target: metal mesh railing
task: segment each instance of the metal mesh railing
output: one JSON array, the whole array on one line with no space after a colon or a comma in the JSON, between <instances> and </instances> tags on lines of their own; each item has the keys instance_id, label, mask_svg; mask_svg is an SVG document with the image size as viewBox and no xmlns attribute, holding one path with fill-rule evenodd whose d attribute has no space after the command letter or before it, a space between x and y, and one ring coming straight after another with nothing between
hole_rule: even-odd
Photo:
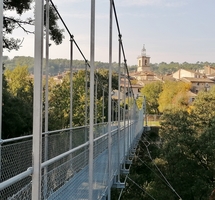
<instances>
[{"instance_id":1,"label":"metal mesh railing","mask_svg":"<svg viewBox=\"0 0 215 200\"><path fill-rule=\"evenodd\" d=\"M54 159L58 156L66 153L66 155L46 165L42 169L42 176L41 199L72 199L83 199L87 199L89 186L88 185L89 167L88 169L89 159L89 149L88 140L89 136L88 127L79 127L77 128L50 132L49 134L43 136L43 143L42 148L43 156L43 162ZM3 143L1 146L1 183L25 171L32 166L32 138L28 137L27 139L20 139L16 142ZM104 195L108 185L109 180L108 167L108 129L107 122L103 124L98 124L94 126L94 147L93 196L100 198ZM125 159L125 156L129 154L129 150L132 146L133 142L140 131L142 127L140 126L142 119L138 120L128 120L124 122L120 122L119 133L118 130L118 126L116 122L112 124L111 131L112 138L111 161L112 165L111 174L112 180L119 167L120 163ZM8 186L0 191L1 199L6 200L11 199L15 200L31 199L32 188L31 181L31 176L27 176Z\"/></svg>"}]
</instances>

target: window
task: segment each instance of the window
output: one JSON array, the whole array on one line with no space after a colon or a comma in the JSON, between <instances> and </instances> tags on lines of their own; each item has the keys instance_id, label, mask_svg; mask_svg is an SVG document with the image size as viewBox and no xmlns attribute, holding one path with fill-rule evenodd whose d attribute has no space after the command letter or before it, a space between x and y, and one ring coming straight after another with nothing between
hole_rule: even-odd
<instances>
[{"instance_id":1,"label":"window","mask_svg":"<svg viewBox=\"0 0 215 200\"><path fill-rule=\"evenodd\" d=\"M197 85L199 85L199 82L197 82Z\"/></svg>"}]
</instances>

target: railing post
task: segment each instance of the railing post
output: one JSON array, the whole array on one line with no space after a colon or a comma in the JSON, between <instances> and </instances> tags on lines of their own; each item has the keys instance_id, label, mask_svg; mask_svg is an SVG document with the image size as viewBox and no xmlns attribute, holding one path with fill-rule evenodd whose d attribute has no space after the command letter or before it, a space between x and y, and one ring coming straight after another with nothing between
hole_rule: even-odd
<instances>
[{"instance_id":1,"label":"railing post","mask_svg":"<svg viewBox=\"0 0 215 200\"><path fill-rule=\"evenodd\" d=\"M102 123L104 123L104 89L103 87L102 92L103 99L102 104Z\"/></svg>"},{"instance_id":2,"label":"railing post","mask_svg":"<svg viewBox=\"0 0 215 200\"><path fill-rule=\"evenodd\" d=\"M147 117L146 104L146 99L144 95L144 113L145 117L146 127L148 126Z\"/></svg>"},{"instance_id":3,"label":"railing post","mask_svg":"<svg viewBox=\"0 0 215 200\"><path fill-rule=\"evenodd\" d=\"M73 65L72 67L73 63L73 43L74 39L73 34L70 39L70 149L72 149L73 145L72 146L73 139L72 130L73 124L72 126L73 118ZM71 157L72 159L72 156Z\"/></svg>"},{"instance_id":4,"label":"railing post","mask_svg":"<svg viewBox=\"0 0 215 200\"><path fill-rule=\"evenodd\" d=\"M102 127L103 125L102 131L103 129L103 135L105 133L105 129L104 120L104 88L102 88L102 125L103 123Z\"/></svg>"},{"instance_id":5,"label":"railing post","mask_svg":"<svg viewBox=\"0 0 215 200\"><path fill-rule=\"evenodd\" d=\"M112 94L111 96L111 113L112 117L111 121L114 121L114 102L112 98Z\"/></svg>"},{"instance_id":6,"label":"railing post","mask_svg":"<svg viewBox=\"0 0 215 200\"><path fill-rule=\"evenodd\" d=\"M126 155L126 127L125 129L126 125L126 69L124 64L124 96L123 94L124 98L123 96L124 100L123 98L124 104L123 116L124 126L124 159ZM125 163L123 168L125 169Z\"/></svg>"},{"instance_id":7,"label":"railing post","mask_svg":"<svg viewBox=\"0 0 215 200\"><path fill-rule=\"evenodd\" d=\"M87 62L85 62L85 142L87 142L87 132L88 134L87 130L88 116L88 75L87 66ZM85 148L85 163L87 166L86 160L87 162L87 148Z\"/></svg>"},{"instance_id":8,"label":"railing post","mask_svg":"<svg viewBox=\"0 0 215 200\"><path fill-rule=\"evenodd\" d=\"M2 97L3 91L2 93L3 89L3 1L0 1L0 32L1 30L0 35L0 142L2 139ZM1 157L2 159L1 150L1 143L0 146L0 183L1 181L1 170L2 166L1 165L2 161Z\"/></svg>"},{"instance_id":9,"label":"railing post","mask_svg":"<svg viewBox=\"0 0 215 200\"><path fill-rule=\"evenodd\" d=\"M98 87L97 89L98 85L98 81L96 77L95 82L95 124L97 124L97 91Z\"/></svg>"},{"instance_id":10,"label":"railing post","mask_svg":"<svg viewBox=\"0 0 215 200\"><path fill-rule=\"evenodd\" d=\"M117 158L118 156L118 161L117 165L118 163L117 178L117 182L120 183L120 145L121 147L120 142L120 112L121 114L120 107L120 103L121 97L120 92L121 94L120 90L121 86L120 88L121 76L121 35L119 35L119 56L118 60L119 58L118 69L118 132L117 137L118 141L117 142L118 151Z\"/></svg>"},{"instance_id":11,"label":"railing post","mask_svg":"<svg viewBox=\"0 0 215 200\"><path fill-rule=\"evenodd\" d=\"M90 45L90 67L91 65L90 72L90 121L89 140L89 200L93 200L93 140L94 116L94 75L95 77L94 70L95 66L94 65L94 60L95 42L95 0L91 0L91 32L90 36L91 40Z\"/></svg>"},{"instance_id":12,"label":"railing post","mask_svg":"<svg viewBox=\"0 0 215 200\"><path fill-rule=\"evenodd\" d=\"M49 75L49 0L46 0L46 62L45 75L46 79L45 90L45 133L49 132L48 131L48 112L49 106L48 97L49 89L48 91ZM43 193L44 199L46 199L47 191L47 167L45 167L44 170L44 186ZM45 134L44 155L44 161L48 160L48 134Z\"/></svg>"},{"instance_id":13,"label":"railing post","mask_svg":"<svg viewBox=\"0 0 215 200\"><path fill-rule=\"evenodd\" d=\"M41 198L41 151L42 141L41 143L42 137L42 74L43 52L43 29L44 17L43 19L44 11L44 1L42 0L37 0L35 4L35 50L34 55L35 53L34 59L35 57L34 64L34 96L33 101L34 99L33 106L33 164L32 187L32 200L40 200Z\"/></svg>"},{"instance_id":14,"label":"railing post","mask_svg":"<svg viewBox=\"0 0 215 200\"><path fill-rule=\"evenodd\" d=\"M112 144L111 127L111 108L112 94L111 96L112 90L112 28L113 8L112 6L113 0L110 0L110 8L109 31L109 80L108 97L108 200L111 200L111 179L112 167L111 150Z\"/></svg>"}]
</instances>

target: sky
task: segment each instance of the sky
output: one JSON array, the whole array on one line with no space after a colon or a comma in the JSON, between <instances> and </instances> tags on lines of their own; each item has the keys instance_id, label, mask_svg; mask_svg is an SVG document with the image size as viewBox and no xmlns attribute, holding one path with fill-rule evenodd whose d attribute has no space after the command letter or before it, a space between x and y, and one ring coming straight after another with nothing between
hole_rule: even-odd
<instances>
[{"instance_id":1,"label":"sky","mask_svg":"<svg viewBox=\"0 0 215 200\"><path fill-rule=\"evenodd\" d=\"M151 57L151 63L169 62L177 62L181 63L186 62L192 63L201 62L215 62L215 0L114 0L116 8L123 44L128 65L137 65L137 56L141 54L141 50L145 44L147 55ZM79 47L87 59L90 60L90 31L91 25L90 21L91 11L91 0L53 0L53 1ZM95 25L95 61L108 62L109 58L109 4L110 0L96 0ZM15 56L34 56L34 35L26 34L20 30L15 30L12 36L23 40L21 47L18 52L14 50L10 52L4 51L4 54L12 58ZM63 43L57 46L52 42L49 50L50 54L49 58L65 58L69 59L70 55L70 39L66 29L64 33L65 37ZM115 21L113 17L113 61L118 62L119 53L118 34ZM82 56L75 47L74 54L74 59L82 60ZM33 9L31 12L26 13L21 17L26 18L33 13ZM60 28L64 28L62 24L59 20L58 24ZM12 14L7 12L6 15Z\"/></svg>"}]
</instances>

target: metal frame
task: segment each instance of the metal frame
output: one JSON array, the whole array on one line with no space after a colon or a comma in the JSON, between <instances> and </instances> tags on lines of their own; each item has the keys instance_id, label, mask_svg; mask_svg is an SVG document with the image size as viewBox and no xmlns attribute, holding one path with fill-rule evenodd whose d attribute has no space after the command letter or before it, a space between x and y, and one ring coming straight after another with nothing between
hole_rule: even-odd
<instances>
[{"instance_id":1,"label":"metal frame","mask_svg":"<svg viewBox=\"0 0 215 200\"><path fill-rule=\"evenodd\" d=\"M1 30L0 37L0 76L1 74L0 79L0 142L2 139L2 102L3 86L3 1L4 0L0 1L0 32ZM1 142L0 145L0 182L1 180L1 160L2 156L1 149Z\"/></svg>"},{"instance_id":2,"label":"metal frame","mask_svg":"<svg viewBox=\"0 0 215 200\"><path fill-rule=\"evenodd\" d=\"M72 122L73 108L72 104L73 84L72 80L73 74L72 70L73 56L73 43L80 50L75 41L73 35L71 35L67 27L66 28L70 36L70 94L70 128L53 131L48 131L48 79L49 57L49 18L48 14L49 6L49 1L53 4L51 0L46 0L47 5L46 26L46 70L45 125L45 132L42 134L42 80L43 46L44 0L37 0L35 7L35 54L34 73L35 77L34 92L33 135L4 140L0 138L0 146L9 142L21 141L23 138L29 141L33 140L33 165L25 171L1 183L0 184L0 190L4 189L20 180L32 175L32 200L40 200L42 194L44 199L49 197L46 195L48 178L46 177L47 171L49 165L67 156L74 155L74 152L78 151L84 148L85 158L88 156L89 162L85 165L89 164L88 188L88 199L93 200L95 180L96 169L94 166L94 154L98 154L98 149L94 153L94 148L99 148L100 143L105 141L107 146L102 151L107 153L106 162L107 160L107 183L103 195L107 195L107 199L111 199L111 188L112 184L117 183L119 187L124 187L124 183L120 183L121 166L123 161L126 162L125 158L121 159L126 156L130 156L129 153L134 151L137 136L137 132L133 132L135 123L133 118L134 110L129 106L126 120L125 97L125 78L124 81L124 108L122 111L120 107L121 92L120 94L121 70L121 52L124 52L120 33L119 36L119 64L118 73L119 77L118 82L118 100L116 106L119 114L115 117L116 123L111 124L111 117L114 112L111 108L112 104L112 49L113 9L114 1L110 0L109 39L109 76L108 99L108 132L105 131L106 127L94 127L97 122L97 89L98 79L95 80L95 68L94 64L95 50L95 0L91 0L91 22L90 45L90 102L89 125L87 125L87 107L88 101L87 97L88 93L87 78L85 88L86 93L85 106L85 126L72 128ZM70 149L64 153L60 153L55 157L48 159L48 137L52 134L65 131L70 131ZM72 146L73 132L80 128L85 128L85 141L75 148ZM0 26L3 30L3 2L1 2L0 19ZM102 124L105 125L104 120L104 87L101 95L103 95L102 106ZM42 163L42 136L45 135L44 161ZM1 39L0 46L1 52L0 63L1 67L0 71L2 74L2 35L0 35ZM44 169L43 177L45 186L43 191L41 191L42 177L42 170ZM1 89L0 93L0 105L2 102L2 76L0 82ZM94 129L101 130L98 135L94 137ZM120 139L124 132L125 138L120 146ZM89 127L89 140L87 140L87 130ZM124 61L125 72L127 67L125 58ZM85 60L86 66L89 66L81 51L81 53ZM130 104L130 94L128 97L128 104ZM2 106L0 106L0 116L2 113ZM69 165L73 167L73 163L71 162L72 156ZM130 90L129 81L128 79L128 91ZM122 117L124 121L124 126L122 126ZM115 157L114 151L118 152ZM118 138L113 142L113 138ZM72 171L71 176L74 176ZM2 121L1 116L0 117L0 121ZM118 129L112 129L118 127Z\"/></svg>"},{"instance_id":3,"label":"metal frame","mask_svg":"<svg viewBox=\"0 0 215 200\"><path fill-rule=\"evenodd\" d=\"M42 138L42 84L42 75L43 53L43 28L44 16L43 18L44 12L43 13L44 7L44 1L42 0L37 0L35 6L35 48L34 75L34 92L33 115L33 163L32 186L32 200L39 200L41 197L41 150L42 142L41 144Z\"/></svg>"},{"instance_id":4,"label":"metal frame","mask_svg":"<svg viewBox=\"0 0 215 200\"><path fill-rule=\"evenodd\" d=\"M107 191L108 200L111 200L111 187L112 183L111 178L112 180L111 173L112 162L111 159L111 146L112 142L111 131L111 104L112 96L111 98L112 86L112 33L113 15L113 8L112 6L113 0L110 0L110 4L109 25L109 80L108 97L108 134L109 132L108 137L108 193Z\"/></svg>"},{"instance_id":5,"label":"metal frame","mask_svg":"<svg viewBox=\"0 0 215 200\"><path fill-rule=\"evenodd\" d=\"M90 42L90 67L91 65L90 72L90 121L89 126L90 124L89 135L89 200L93 200L93 134L94 116L94 75L95 77L94 70L95 66L94 68L95 46L95 0L91 0L91 23Z\"/></svg>"}]
</instances>

